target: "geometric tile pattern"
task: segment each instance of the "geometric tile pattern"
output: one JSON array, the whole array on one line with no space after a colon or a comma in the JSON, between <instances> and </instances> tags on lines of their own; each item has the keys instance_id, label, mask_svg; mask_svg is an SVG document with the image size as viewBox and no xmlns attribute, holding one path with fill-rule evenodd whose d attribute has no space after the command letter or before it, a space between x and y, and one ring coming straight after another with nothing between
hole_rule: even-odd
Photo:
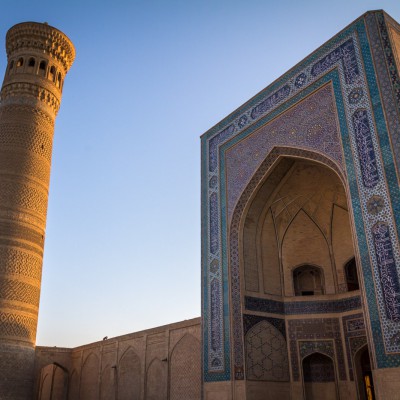
<instances>
[{"instance_id":1,"label":"geometric tile pattern","mask_svg":"<svg viewBox=\"0 0 400 400\"><path fill-rule=\"evenodd\" d=\"M396 322L400 322L400 287L394 257L392 243L388 225L384 222L377 222L373 228L373 234L376 256L380 274L380 279L382 286L382 292L385 303L387 318Z\"/></svg>"},{"instance_id":2,"label":"geometric tile pattern","mask_svg":"<svg viewBox=\"0 0 400 400\"><path fill-rule=\"evenodd\" d=\"M369 17L370 23L368 24L369 28L373 33L371 37L372 49L374 56L374 61L379 72L378 77L380 88L383 93L383 101L385 105L386 112L389 117L388 122L391 139L391 147L395 157L398 177L400 173L400 126L398 119L395 114L400 112L400 80L398 68L393 52L388 32L387 25L392 32L400 33L400 26L391 18L385 14L377 14ZM372 20L376 20L377 24Z\"/></svg>"},{"instance_id":3,"label":"geometric tile pattern","mask_svg":"<svg viewBox=\"0 0 400 400\"><path fill-rule=\"evenodd\" d=\"M368 34L372 42L379 40L372 34L377 25L375 18L384 18L379 11L367 15L348 27L271 85L214 127L202 137L202 233L203 331L204 381L231 380L230 357L234 357L233 364L239 371L243 366L243 325L240 307L240 279L239 275L233 277L228 275L227 245L228 223L226 213L231 210L268 153L253 154L256 161L250 161L252 167L231 180L229 189L237 186L236 200L228 199L225 180L229 177L226 156L231 148L256 132L271 121L280 119L286 112L320 90L333 89L334 109L325 115L335 115L340 133L339 141L332 140L332 146L316 141L312 148L307 145L306 134L302 143L294 143L287 131L286 141L271 143L283 147L294 147L299 151L308 151L317 153L328 161L345 176L352 204L352 209L367 298L370 315L367 320L373 332L376 359L379 367L400 365L400 339L400 325L397 319L387 317L393 315L383 289L384 285L375 251L373 227L379 222L387 226L393 261L391 272L400 268L398 237L400 226L400 197L393 156L391 152L388 131L398 124L398 114L384 115L376 77L381 80L381 72L376 74L364 21L368 23ZM369 199L376 195L383 199L381 210L375 214L369 213L367 205ZM397 72L391 75L391 90L395 89ZM339 364L339 373L345 370ZM263 149L263 143L259 142L259 149ZM233 330L231 343L230 325Z\"/></svg>"},{"instance_id":4,"label":"geometric tile pattern","mask_svg":"<svg viewBox=\"0 0 400 400\"><path fill-rule=\"evenodd\" d=\"M367 340L366 336L359 336L355 337L349 338L350 346L350 353L353 359L358 350L366 344L367 344Z\"/></svg>"},{"instance_id":5,"label":"geometric tile pattern","mask_svg":"<svg viewBox=\"0 0 400 400\"><path fill-rule=\"evenodd\" d=\"M256 131L239 142L228 150L226 160L227 182L227 204L228 218L230 219L236 203L254 173L259 167L261 163L275 146L284 146L297 147L324 154L343 169L343 158L341 150L340 138L335 109L332 85L326 85L286 111Z\"/></svg>"},{"instance_id":6,"label":"geometric tile pattern","mask_svg":"<svg viewBox=\"0 0 400 400\"><path fill-rule=\"evenodd\" d=\"M316 313L342 313L347 311L356 310L361 308L361 300L359 296L337 300L304 301L298 302L282 302L275 300L245 296L245 308L248 310L262 312L275 313L285 315L318 314Z\"/></svg>"},{"instance_id":7,"label":"geometric tile pattern","mask_svg":"<svg viewBox=\"0 0 400 400\"><path fill-rule=\"evenodd\" d=\"M325 354L333 358L338 368L339 380L347 380L339 320L335 318L312 318L314 319L288 320L289 343L292 371L292 376L294 381L299 381L300 377L299 365L301 365L300 361L305 357L315 351Z\"/></svg>"},{"instance_id":8,"label":"geometric tile pattern","mask_svg":"<svg viewBox=\"0 0 400 400\"><path fill-rule=\"evenodd\" d=\"M243 314L244 334L246 335L249 330L255 325L262 321L266 321L277 329L283 336L284 337L286 337L286 330L285 321L284 319L276 318L261 316L257 315Z\"/></svg>"},{"instance_id":9,"label":"geometric tile pattern","mask_svg":"<svg viewBox=\"0 0 400 400\"><path fill-rule=\"evenodd\" d=\"M400 205L399 182L396 172L395 164L399 159L399 147L390 145L398 140L399 134L400 87L397 69L394 61L390 43L387 39L387 32L385 24L386 15L382 13L376 13L367 15L368 36L371 41L371 48L374 55L374 62L378 71L374 74L372 68L366 69L371 97L374 101L373 105L381 150L380 154L384 163L384 171L386 179L386 185L382 187L383 200L386 207L378 215L368 219L368 227L371 233L368 239L368 246L374 266L373 275L376 287L375 297L372 289L367 292L367 297L371 323L372 332L374 337L375 354L380 367L394 367L399 365L399 357L387 357L388 354L400 352L400 342L394 339L400 334L399 322L388 316L393 315L388 302L385 278L386 274L382 272L379 259L380 255L376 251L374 230L379 222L387 225L389 239L386 243L392 251L393 258L387 272L393 271L398 277L398 270L400 266L398 245L400 228ZM386 119L381 106L379 92L375 80L377 76L379 83L383 103L385 107ZM378 311L374 305L376 296L378 303ZM381 56L380 61L377 56L379 51ZM390 141L388 132L392 136Z\"/></svg>"},{"instance_id":10,"label":"geometric tile pattern","mask_svg":"<svg viewBox=\"0 0 400 400\"><path fill-rule=\"evenodd\" d=\"M317 352L328 355L329 357L334 358L334 345L333 341L329 340L322 341L299 341L299 348L300 358L302 359L315 352Z\"/></svg>"},{"instance_id":11,"label":"geometric tile pattern","mask_svg":"<svg viewBox=\"0 0 400 400\"><path fill-rule=\"evenodd\" d=\"M265 321L261 321L252 327L247 333L245 337L246 345L246 376L248 380L269 381L279 381L283 382L289 380L289 372L287 346L284 336L272 325Z\"/></svg>"}]
</instances>

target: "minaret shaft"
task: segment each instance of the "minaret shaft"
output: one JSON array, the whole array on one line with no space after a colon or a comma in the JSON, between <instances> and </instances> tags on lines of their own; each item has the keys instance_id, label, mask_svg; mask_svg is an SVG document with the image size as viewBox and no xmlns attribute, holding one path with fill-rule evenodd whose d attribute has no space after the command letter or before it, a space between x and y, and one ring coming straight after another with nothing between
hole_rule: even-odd
<instances>
[{"instance_id":1,"label":"minaret shaft","mask_svg":"<svg viewBox=\"0 0 400 400\"><path fill-rule=\"evenodd\" d=\"M0 111L0 393L2 399L19 400L32 398L32 377L38 313L50 172L55 117L59 109L64 78L74 59L75 52L72 43L63 33L48 25L28 22L16 25L8 31L6 41L8 64L1 92Z\"/></svg>"}]
</instances>

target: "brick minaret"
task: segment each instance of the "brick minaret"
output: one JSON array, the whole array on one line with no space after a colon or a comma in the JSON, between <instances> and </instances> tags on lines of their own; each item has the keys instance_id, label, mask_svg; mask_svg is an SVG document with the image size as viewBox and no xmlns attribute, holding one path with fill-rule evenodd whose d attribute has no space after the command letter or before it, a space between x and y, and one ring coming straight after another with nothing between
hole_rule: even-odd
<instances>
[{"instance_id":1,"label":"brick minaret","mask_svg":"<svg viewBox=\"0 0 400 400\"><path fill-rule=\"evenodd\" d=\"M32 379L41 279L52 149L55 120L60 104L65 76L74 60L75 51L72 43L62 32L46 24L28 22L15 25L8 32L6 38L6 46L8 62L0 97L0 399L25 400L32 397Z\"/></svg>"}]
</instances>

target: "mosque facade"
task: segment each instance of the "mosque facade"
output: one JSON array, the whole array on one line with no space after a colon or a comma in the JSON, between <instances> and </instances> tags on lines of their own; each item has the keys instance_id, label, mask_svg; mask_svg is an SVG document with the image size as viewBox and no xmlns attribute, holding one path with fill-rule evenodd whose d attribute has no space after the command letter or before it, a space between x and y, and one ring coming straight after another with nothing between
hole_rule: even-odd
<instances>
[{"instance_id":1,"label":"mosque facade","mask_svg":"<svg viewBox=\"0 0 400 400\"><path fill-rule=\"evenodd\" d=\"M201 136L202 242L202 314L199 318L101 341L72 349L35 347L38 298L26 295L28 285L40 289L41 265L51 151L52 127L61 96L64 77L74 58L73 45L61 32L42 24L18 24L7 35L8 65L1 94L0 113L0 299L0 397L6 399L108 399L186 400L341 399L379 400L400 398L400 184L400 25L383 11L367 12L254 97ZM36 265L27 258L36 254Z\"/></svg>"}]
</instances>

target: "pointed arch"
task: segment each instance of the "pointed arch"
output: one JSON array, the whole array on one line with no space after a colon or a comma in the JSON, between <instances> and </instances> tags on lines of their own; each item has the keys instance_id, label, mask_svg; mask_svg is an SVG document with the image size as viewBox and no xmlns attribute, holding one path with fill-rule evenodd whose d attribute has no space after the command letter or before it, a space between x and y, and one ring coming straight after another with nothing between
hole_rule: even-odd
<instances>
[{"instance_id":1,"label":"pointed arch","mask_svg":"<svg viewBox=\"0 0 400 400\"><path fill-rule=\"evenodd\" d=\"M114 373L115 369L109 364L107 364L102 370L101 374L100 393L100 400L114 400L115 398L115 371Z\"/></svg>"},{"instance_id":2,"label":"pointed arch","mask_svg":"<svg viewBox=\"0 0 400 400\"><path fill-rule=\"evenodd\" d=\"M334 382L335 378L334 361L330 356L322 352L315 352L310 354L303 358L302 362L303 366L303 376L304 382Z\"/></svg>"},{"instance_id":3,"label":"pointed arch","mask_svg":"<svg viewBox=\"0 0 400 400\"><path fill-rule=\"evenodd\" d=\"M154 400L163 400L167 398L167 362L162 361L158 358L154 358L150 363L147 369L146 390L146 398Z\"/></svg>"},{"instance_id":4,"label":"pointed arch","mask_svg":"<svg viewBox=\"0 0 400 400\"><path fill-rule=\"evenodd\" d=\"M200 341L192 335L187 332L176 344L173 349L170 356L170 374L169 378L170 386L170 400L179 400L183 399L188 400L196 400L201 398L201 356Z\"/></svg>"},{"instance_id":5,"label":"pointed arch","mask_svg":"<svg viewBox=\"0 0 400 400\"><path fill-rule=\"evenodd\" d=\"M358 392L360 400L364 400L375 399L372 371L368 345L366 344L357 349L354 355L353 359L357 385Z\"/></svg>"},{"instance_id":6,"label":"pointed arch","mask_svg":"<svg viewBox=\"0 0 400 400\"><path fill-rule=\"evenodd\" d=\"M264 160L253 174L245 189L243 190L232 208L232 211L228 210L229 254L229 262L223 265L223 272L230 280L230 287L232 318L231 326L232 330L231 336L232 340L231 348L233 349L232 354L233 359L232 364L237 371L243 371L244 363L244 341L242 317L242 292L245 288L243 281L247 279L244 270L241 254L244 244L242 233L247 213L257 196L265 190L265 195L270 196L276 184L276 177L274 173L285 160L294 160L298 159L307 160L323 166L333 172L343 186L346 199L348 198L348 189L343 171L342 166L333 160L319 153L312 151L296 148L277 146L272 149ZM228 272L228 264L230 268Z\"/></svg>"},{"instance_id":7,"label":"pointed arch","mask_svg":"<svg viewBox=\"0 0 400 400\"><path fill-rule=\"evenodd\" d=\"M68 400L78 400L79 398L79 377L78 372L74 369L71 374L69 381Z\"/></svg>"},{"instance_id":8,"label":"pointed arch","mask_svg":"<svg viewBox=\"0 0 400 400\"><path fill-rule=\"evenodd\" d=\"M67 395L68 389L68 372L65 368L58 364L54 364L53 373L52 396L51 395L52 400L65 400Z\"/></svg>"},{"instance_id":9,"label":"pointed arch","mask_svg":"<svg viewBox=\"0 0 400 400\"><path fill-rule=\"evenodd\" d=\"M119 361L118 366L118 400L139 400L141 397L141 384L142 380L141 365L140 359L135 350L132 346L129 346L124 352Z\"/></svg>"},{"instance_id":10,"label":"pointed arch","mask_svg":"<svg viewBox=\"0 0 400 400\"><path fill-rule=\"evenodd\" d=\"M51 375L48 373L46 373L43 378L41 382L40 393L39 400L43 400L48 399L50 398L51 390Z\"/></svg>"},{"instance_id":11,"label":"pointed arch","mask_svg":"<svg viewBox=\"0 0 400 400\"><path fill-rule=\"evenodd\" d=\"M83 364L81 373L80 392L80 398L87 400L98 400L99 396L99 376L100 364L98 356L92 352L86 358Z\"/></svg>"}]
</instances>

